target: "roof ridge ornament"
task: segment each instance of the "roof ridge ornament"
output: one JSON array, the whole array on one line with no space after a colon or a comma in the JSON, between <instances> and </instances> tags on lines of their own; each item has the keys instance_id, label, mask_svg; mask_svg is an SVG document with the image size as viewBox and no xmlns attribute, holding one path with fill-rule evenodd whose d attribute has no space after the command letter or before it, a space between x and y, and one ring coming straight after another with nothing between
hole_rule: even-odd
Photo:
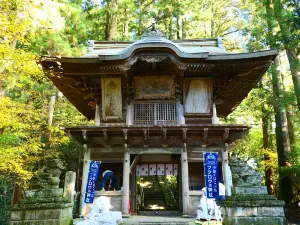
<instances>
[{"instance_id":1,"label":"roof ridge ornament","mask_svg":"<svg viewBox=\"0 0 300 225\"><path fill-rule=\"evenodd\" d=\"M153 37L166 38L166 36L163 32L156 28L156 25L155 20L153 17L152 22L151 28L146 29L142 35L141 38Z\"/></svg>"}]
</instances>

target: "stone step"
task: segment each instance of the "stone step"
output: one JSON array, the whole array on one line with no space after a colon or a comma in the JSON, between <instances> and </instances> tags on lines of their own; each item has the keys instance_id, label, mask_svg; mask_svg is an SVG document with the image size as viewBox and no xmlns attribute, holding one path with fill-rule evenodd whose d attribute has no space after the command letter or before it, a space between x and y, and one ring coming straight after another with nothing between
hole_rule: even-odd
<instances>
[{"instance_id":1,"label":"stone step","mask_svg":"<svg viewBox=\"0 0 300 225\"><path fill-rule=\"evenodd\" d=\"M123 225L195 225L195 219L191 218L183 218L180 216L155 216L142 216L138 215L140 216L131 216L131 217L127 219L123 219Z\"/></svg>"},{"instance_id":2,"label":"stone step","mask_svg":"<svg viewBox=\"0 0 300 225\"><path fill-rule=\"evenodd\" d=\"M173 217L171 216L175 217L173 216L181 217L181 213L180 213L177 211L158 211L159 212L159 217L160 216L164 216L171 217L169 216ZM139 215L144 216L155 216L155 219L158 215L156 215L156 213L157 211L156 211L152 210L154 211L139 211Z\"/></svg>"},{"instance_id":3,"label":"stone step","mask_svg":"<svg viewBox=\"0 0 300 225\"><path fill-rule=\"evenodd\" d=\"M140 222L139 225L187 225L190 223L182 222L177 222L173 221L175 222Z\"/></svg>"}]
</instances>

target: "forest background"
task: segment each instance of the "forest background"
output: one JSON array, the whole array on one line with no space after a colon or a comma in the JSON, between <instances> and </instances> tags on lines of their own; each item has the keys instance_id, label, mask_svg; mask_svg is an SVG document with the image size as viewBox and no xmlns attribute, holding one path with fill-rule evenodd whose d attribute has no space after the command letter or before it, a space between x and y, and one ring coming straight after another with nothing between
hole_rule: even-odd
<instances>
[{"instance_id":1,"label":"forest background","mask_svg":"<svg viewBox=\"0 0 300 225\"><path fill-rule=\"evenodd\" d=\"M246 160L252 158L258 163L258 167L265 176L264 181L268 188L268 192L286 201L287 206L293 207L300 201L300 68L299 64L300 44L300 1L294 0L139 0L0 0L0 182L0 193L8 182L25 188L32 187L31 179L50 157L60 157L68 169L80 173L83 151L79 145L69 140L59 127L92 124L94 121L87 121L52 84L43 74L39 61L40 56L80 56L86 52L88 40L106 40L129 41L138 40L144 31L151 26L152 19L155 19L157 27L165 33L169 39L190 39L223 37L223 44L229 52L245 52L269 49L278 49L279 55L272 66L248 96L229 117L221 119L222 123L248 124L252 126L249 135L234 145L233 152Z\"/></svg>"}]
</instances>

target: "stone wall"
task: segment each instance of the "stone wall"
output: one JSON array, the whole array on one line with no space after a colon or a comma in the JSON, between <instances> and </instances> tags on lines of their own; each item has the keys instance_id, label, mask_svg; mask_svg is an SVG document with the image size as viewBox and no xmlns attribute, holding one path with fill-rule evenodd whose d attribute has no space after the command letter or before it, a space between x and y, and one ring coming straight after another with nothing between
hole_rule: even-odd
<instances>
[{"instance_id":1,"label":"stone wall","mask_svg":"<svg viewBox=\"0 0 300 225\"><path fill-rule=\"evenodd\" d=\"M196 216L197 214L197 206L199 205L200 201L200 191L189 191L189 214L192 216Z\"/></svg>"},{"instance_id":2,"label":"stone wall","mask_svg":"<svg viewBox=\"0 0 300 225\"><path fill-rule=\"evenodd\" d=\"M94 203L98 197L103 196L107 196L110 200L110 202L113 207L111 210L112 211L122 211L122 191L97 191L95 194L95 196Z\"/></svg>"},{"instance_id":3,"label":"stone wall","mask_svg":"<svg viewBox=\"0 0 300 225\"><path fill-rule=\"evenodd\" d=\"M64 225L71 225L73 220L72 216L72 207L65 207L67 208L57 209L45 209L41 210L41 209L30 210L12 211L10 225Z\"/></svg>"}]
</instances>

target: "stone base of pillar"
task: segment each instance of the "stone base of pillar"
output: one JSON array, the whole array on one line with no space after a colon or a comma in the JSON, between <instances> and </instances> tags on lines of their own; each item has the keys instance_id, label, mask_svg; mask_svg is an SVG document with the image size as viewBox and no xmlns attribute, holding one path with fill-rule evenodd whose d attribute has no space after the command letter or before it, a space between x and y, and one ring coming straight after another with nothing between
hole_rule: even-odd
<instances>
[{"instance_id":1,"label":"stone base of pillar","mask_svg":"<svg viewBox=\"0 0 300 225\"><path fill-rule=\"evenodd\" d=\"M270 224L275 225L282 225L286 223L284 212L284 201L277 200L275 196L268 195L266 186L260 186L262 175L257 171L251 167L245 162L237 158L233 157L230 164L232 170L233 186L233 192L232 196L221 202L224 217L223 224L226 225L247 225L251 224L260 225Z\"/></svg>"},{"instance_id":2,"label":"stone base of pillar","mask_svg":"<svg viewBox=\"0 0 300 225\"><path fill-rule=\"evenodd\" d=\"M21 199L20 204L14 205L11 214L11 218L10 225L20 225L27 224L36 225L41 224L48 225L68 225L72 224L73 218L72 216L73 204L62 197L63 195L63 189L57 188L58 189L40 190L30 190L26 191L26 199Z\"/></svg>"},{"instance_id":3,"label":"stone base of pillar","mask_svg":"<svg viewBox=\"0 0 300 225\"><path fill-rule=\"evenodd\" d=\"M223 224L226 225L234 225L259 224L263 225L264 224L281 225L285 224L284 205L284 201L277 200L275 196L267 195L265 187L240 187L236 186L234 191L239 194L234 194L230 197L221 203L222 208L224 217Z\"/></svg>"},{"instance_id":4,"label":"stone base of pillar","mask_svg":"<svg viewBox=\"0 0 300 225\"><path fill-rule=\"evenodd\" d=\"M264 224L281 225L285 224L284 208L284 202L276 199L276 197L271 195L263 194L251 193L251 188L250 186L248 191L247 189L247 194L235 194L224 201L221 204L223 211L224 216L223 225L233 225L256 224ZM242 188L245 189L245 187Z\"/></svg>"},{"instance_id":5,"label":"stone base of pillar","mask_svg":"<svg viewBox=\"0 0 300 225\"><path fill-rule=\"evenodd\" d=\"M191 216L189 215L184 214L183 213L182 218L191 218Z\"/></svg>"}]
</instances>

